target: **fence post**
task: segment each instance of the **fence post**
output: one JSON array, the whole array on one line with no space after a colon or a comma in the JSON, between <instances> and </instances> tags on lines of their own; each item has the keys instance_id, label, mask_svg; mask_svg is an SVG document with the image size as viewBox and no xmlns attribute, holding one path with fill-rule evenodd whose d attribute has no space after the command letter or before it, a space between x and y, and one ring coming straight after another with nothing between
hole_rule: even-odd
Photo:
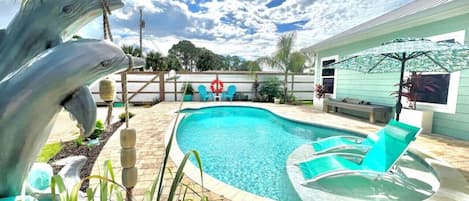
<instances>
[{"instance_id":1,"label":"fence post","mask_svg":"<svg viewBox=\"0 0 469 201\"><path fill-rule=\"evenodd\" d=\"M174 78L174 101L177 102L177 88L176 75Z\"/></svg>"},{"instance_id":2,"label":"fence post","mask_svg":"<svg viewBox=\"0 0 469 201\"><path fill-rule=\"evenodd\" d=\"M160 79L159 86L159 90L160 102L165 100L165 84L164 75L164 71L159 73L159 81Z\"/></svg>"},{"instance_id":3,"label":"fence post","mask_svg":"<svg viewBox=\"0 0 469 201\"><path fill-rule=\"evenodd\" d=\"M124 100L125 96L123 92L125 86L124 81L126 79L125 76L125 72L121 72L123 73L120 73L121 77L121 99L123 103L125 99Z\"/></svg>"},{"instance_id":4,"label":"fence post","mask_svg":"<svg viewBox=\"0 0 469 201\"><path fill-rule=\"evenodd\" d=\"M294 84L295 86L294 79L295 73L292 73L292 78L291 83L292 81L291 88L291 95L294 96Z\"/></svg>"}]
</instances>

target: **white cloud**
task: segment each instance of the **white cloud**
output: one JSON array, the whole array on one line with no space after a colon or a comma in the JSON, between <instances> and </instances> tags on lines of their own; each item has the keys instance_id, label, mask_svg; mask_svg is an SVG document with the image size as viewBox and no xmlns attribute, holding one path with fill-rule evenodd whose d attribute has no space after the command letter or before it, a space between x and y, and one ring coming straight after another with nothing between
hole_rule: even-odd
<instances>
[{"instance_id":1,"label":"white cloud","mask_svg":"<svg viewBox=\"0 0 469 201\"><path fill-rule=\"evenodd\" d=\"M192 13L186 3L197 3L193 0L122 0L127 5L122 9L113 12L111 16L111 26L114 37L118 43L138 44L138 8L143 7L146 24L144 40L145 49L154 49L166 54L168 49L180 40L191 40L196 46L204 47L222 55L238 55L250 60L261 56L270 55L275 49L276 42L282 33L278 32L277 25L303 21L307 22L298 25L296 47L298 49L309 46L359 24L412 1L410 0L289 0L274 8L267 8L265 0L237 1L212 1L199 4L200 10ZM102 30L101 19L99 18L79 31L78 35L94 38L102 38ZM13 17L10 9L19 3L7 4L0 0L0 27L5 25Z\"/></svg>"}]
</instances>

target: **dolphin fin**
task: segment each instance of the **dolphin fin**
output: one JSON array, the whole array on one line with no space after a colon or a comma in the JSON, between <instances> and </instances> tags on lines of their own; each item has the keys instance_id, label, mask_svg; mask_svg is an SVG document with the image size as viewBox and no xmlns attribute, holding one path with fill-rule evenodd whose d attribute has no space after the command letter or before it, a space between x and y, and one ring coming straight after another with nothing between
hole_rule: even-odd
<instances>
[{"instance_id":1,"label":"dolphin fin","mask_svg":"<svg viewBox=\"0 0 469 201\"><path fill-rule=\"evenodd\" d=\"M91 92L87 86L82 86L77 90L70 95L62 104L66 110L70 112L71 114L77 121L81 126L84 131L84 135L87 136L91 135L95 128L96 122L96 104Z\"/></svg>"}]
</instances>

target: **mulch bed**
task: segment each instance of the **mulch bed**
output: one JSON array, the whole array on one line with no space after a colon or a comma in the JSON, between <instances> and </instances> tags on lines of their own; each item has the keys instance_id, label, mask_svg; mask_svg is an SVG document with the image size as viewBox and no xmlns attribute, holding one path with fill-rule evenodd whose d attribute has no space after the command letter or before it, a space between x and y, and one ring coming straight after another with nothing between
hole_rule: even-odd
<instances>
[{"instance_id":1,"label":"mulch bed","mask_svg":"<svg viewBox=\"0 0 469 201\"><path fill-rule=\"evenodd\" d=\"M54 161L71 156L76 156L80 155L85 156L88 158L87 162L81 170L80 173L80 178L84 178L90 175L95 162L98 156L102 149L109 139L113 134L124 122L117 122L112 124L110 130L106 131L101 135L100 144L92 147L88 147L87 145L76 146L78 145L74 141L62 142L63 147L61 151L48 162L51 163ZM87 180L82 184L81 189L83 191L87 189L89 185L89 181ZM54 170L54 174L58 173L63 166L55 166L51 164Z\"/></svg>"}]
</instances>

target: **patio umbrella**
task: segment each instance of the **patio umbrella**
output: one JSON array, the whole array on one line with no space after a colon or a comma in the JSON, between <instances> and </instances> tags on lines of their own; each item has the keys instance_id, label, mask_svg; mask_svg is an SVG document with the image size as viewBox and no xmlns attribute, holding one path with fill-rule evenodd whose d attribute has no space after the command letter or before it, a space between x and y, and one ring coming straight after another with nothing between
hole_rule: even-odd
<instances>
[{"instance_id":1,"label":"patio umbrella","mask_svg":"<svg viewBox=\"0 0 469 201\"><path fill-rule=\"evenodd\" d=\"M353 70L368 73L400 72L400 80L398 98L396 105L396 120L399 120L399 116L402 108L401 100L402 94L402 84L405 71L418 72L451 72L458 71L469 68L469 46L456 43L442 42L435 42L425 39L408 38L404 39L397 39L384 43L380 46L361 51L351 55L340 61L326 67L329 68Z\"/></svg>"}]
</instances>

